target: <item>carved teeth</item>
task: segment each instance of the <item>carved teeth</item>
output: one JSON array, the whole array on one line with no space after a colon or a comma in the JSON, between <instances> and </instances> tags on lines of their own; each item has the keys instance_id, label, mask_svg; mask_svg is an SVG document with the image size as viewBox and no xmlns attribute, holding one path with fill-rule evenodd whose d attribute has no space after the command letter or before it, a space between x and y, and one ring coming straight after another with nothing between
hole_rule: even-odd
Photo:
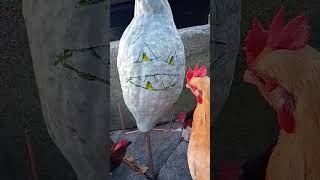
<instances>
[{"instance_id":1,"label":"carved teeth","mask_svg":"<svg viewBox=\"0 0 320 180\"><path fill-rule=\"evenodd\" d=\"M128 82L138 87L140 87L149 90L164 90L174 86L177 82L179 79L179 75L177 74L152 74L154 75L149 75L133 77L131 77L126 81Z\"/></svg>"}]
</instances>

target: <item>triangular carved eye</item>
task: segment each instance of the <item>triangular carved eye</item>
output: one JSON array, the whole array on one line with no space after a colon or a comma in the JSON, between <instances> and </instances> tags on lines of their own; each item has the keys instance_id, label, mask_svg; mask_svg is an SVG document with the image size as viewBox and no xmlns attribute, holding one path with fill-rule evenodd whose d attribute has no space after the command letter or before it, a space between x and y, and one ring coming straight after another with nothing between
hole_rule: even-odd
<instances>
[{"instance_id":1,"label":"triangular carved eye","mask_svg":"<svg viewBox=\"0 0 320 180\"><path fill-rule=\"evenodd\" d=\"M146 43L145 44L145 45L141 52L140 52L138 57L135 59L134 63L137 64L142 63L146 63L161 62L166 63L171 66L175 66L176 56L176 51L174 47L172 47L172 48L168 54L161 55L157 54L156 50L154 49L152 49L152 47Z\"/></svg>"}]
</instances>

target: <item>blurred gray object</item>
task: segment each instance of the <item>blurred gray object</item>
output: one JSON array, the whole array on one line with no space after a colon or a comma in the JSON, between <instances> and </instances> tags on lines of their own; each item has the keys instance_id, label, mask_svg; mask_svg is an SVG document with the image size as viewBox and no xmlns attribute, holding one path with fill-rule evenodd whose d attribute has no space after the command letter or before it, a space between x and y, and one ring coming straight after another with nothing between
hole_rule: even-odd
<instances>
[{"instance_id":1,"label":"blurred gray object","mask_svg":"<svg viewBox=\"0 0 320 180\"><path fill-rule=\"evenodd\" d=\"M53 1L45 0L28 0L23 2L22 7L26 25L30 49L32 57L33 65L43 113L48 131L52 139L63 154L70 163L77 175L79 180L84 180L107 179L108 175L106 161L108 160L106 148L107 134L107 118L109 106L108 85L107 81L109 74L108 62L109 50L109 41L107 38L108 9L106 1L100 0L57 0Z\"/></svg>"},{"instance_id":2,"label":"blurred gray object","mask_svg":"<svg viewBox=\"0 0 320 180\"><path fill-rule=\"evenodd\" d=\"M230 89L232 82L235 69L237 56L239 51L240 39L240 31L241 9L241 0L214 0L213 7L214 14L212 15L213 29L213 43L211 43L211 47L213 45L214 50L213 57L213 62L211 62L211 77L213 78L214 86L213 85L214 91L213 105L214 113L214 118L216 119L221 111L229 95Z\"/></svg>"}]
</instances>

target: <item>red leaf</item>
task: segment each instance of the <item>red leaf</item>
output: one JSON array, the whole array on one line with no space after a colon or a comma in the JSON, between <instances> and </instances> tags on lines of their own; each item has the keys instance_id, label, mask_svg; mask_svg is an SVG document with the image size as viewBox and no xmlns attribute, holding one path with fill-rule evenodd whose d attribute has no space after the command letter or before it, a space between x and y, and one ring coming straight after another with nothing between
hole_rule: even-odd
<instances>
[{"instance_id":1,"label":"red leaf","mask_svg":"<svg viewBox=\"0 0 320 180\"><path fill-rule=\"evenodd\" d=\"M125 147L128 143L125 139L121 139L116 145L114 149L115 150L119 149L120 148Z\"/></svg>"},{"instance_id":2,"label":"red leaf","mask_svg":"<svg viewBox=\"0 0 320 180\"><path fill-rule=\"evenodd\" d=\"M180 112L178 118L178 119L180 123L184 123L185 121L186 116L186 112Z\"/></svg>"}]
</instances>

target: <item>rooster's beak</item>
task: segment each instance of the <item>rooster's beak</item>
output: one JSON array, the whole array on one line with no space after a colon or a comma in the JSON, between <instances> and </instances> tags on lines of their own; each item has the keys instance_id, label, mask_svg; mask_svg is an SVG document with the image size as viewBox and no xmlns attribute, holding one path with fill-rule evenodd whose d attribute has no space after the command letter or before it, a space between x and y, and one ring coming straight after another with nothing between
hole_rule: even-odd
<instances>
[{"instance_id":1,"label":"rooster's beak","mask_svg":"<svg viewBox=\"0 0 320 180\"><path fill-rule=\"evenodd\" d=\"M201 105L202 101L202 94L201 90L197 89L197 87L193 86L191 86L191 85L187 83L186 86L186 87L190 89L191 91L197 98L198 103L200 103Z\"/></svg>"}]
</instances>

